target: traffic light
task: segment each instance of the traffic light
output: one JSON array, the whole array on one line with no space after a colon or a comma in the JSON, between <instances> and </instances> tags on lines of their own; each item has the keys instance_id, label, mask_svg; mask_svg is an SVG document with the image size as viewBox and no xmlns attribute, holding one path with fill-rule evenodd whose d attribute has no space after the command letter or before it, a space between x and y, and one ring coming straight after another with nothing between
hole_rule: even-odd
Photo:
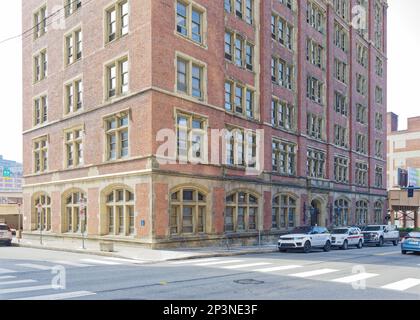
<instances>
[{"instance_id":1,"label":"traffic light","mask_svg":"<svg viewBox=\"0 0 420 320\"><path fill-rule=\"evenodd\" d=\"M409 186L408 189L408 198L413 198L414 196L414 188L413 186Z\"/></svg>"}]
</instances>

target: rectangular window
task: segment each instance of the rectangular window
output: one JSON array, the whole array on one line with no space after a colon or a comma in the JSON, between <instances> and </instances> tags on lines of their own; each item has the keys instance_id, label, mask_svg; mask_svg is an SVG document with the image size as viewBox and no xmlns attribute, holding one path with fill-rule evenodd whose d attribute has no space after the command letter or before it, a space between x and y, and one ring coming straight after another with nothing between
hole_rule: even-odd
<instances>
[{"instance_id":1,"label":"rectangular window","mask_svg":"<svg viewBox=\"0 0 420 320\"><path fill-rule=\"evenodd\" d=\"M34 100L34 113L33 117L34 121L33 122L34 126L36 126L47 122L48 120L48 111L47 96L45 95L40 97L39 97Z\"/></svg>"},{"instance_id":2,"label":"rectangular window","mask_svg":"<svg viewBox=\"0 0 420 320\"><path fill-rule=\"evenodd\" d=\"M225 137L225 145L226 163L227 165L236 166L255 167L255 162L257 149L256 142L256 135L251 131L238 128L227 128Z\"/></svg>"},{"instance_id":3,"label":"rectangular window","mask_svg":"<svg viewBox=\"0 0 420 320\"><path fill-rule=\"evenodd\" d=\"M334 70L334 77L338 80L346 84L348 82L347 77L347 64L337 59L335 59L334 62L335 67Z\"/></svg>"},{"instance_id":4,"label":"rectangular window","mask_svg":"<svg viewBox=\"0 0 420 320\"><path fill-rule=\"evenodd\" d=\"M188 95L196 98L200 100L204 100L204 66L198 63L183 58L177 57L177 91Z\"/></svg>"},{"instance_id":5,"label":"rectangular window","mask_svg":"<svg viewBox=\"0 0 420 320\"><path fill-rule=\"evenodd\" d=\"M205 151L206 124L206 120L202 118L187 114L178 114L176 126L177 130L177 155L179 160L187 162L197 163L204 161L206 152Z\"/></svg>"},{"instance_id":6,"label":"rectangular window","mask_svg":"<svg viewBox=\"0 0 420 320\"><path fill-rule=\"evenodd\" d=\"M334 0L334 9L337 15L339 16L346 21L348 21L349 15L349 5L348 0Z\"/></svg>"},{"instance_id":7,"label":"rectangular window","mask_svg":"<svg viewBox=\"0 0 420 320\"><path fill-rule=\"evenodd\" d=\"M336 156L335 158L334 156L334 179L336 182L343 183L348 183L349 181L348 177L349 169L349 160L346 158L340 156Z\"/></svg>"},{"instance_id":8,"label":"rectangular window","mask_svg":"<svg viewBox=\"0 0 420 320\"><path fill-rule=\"evenodd\" d=\"M272 57L272 82L273 82L280 86L290 90L293 90L295 86L293 72L294 74L294 69L293 65L289 64L283 60L279 58L275 57Z\"/></svg>"},{"instance_id":9,"label":"rectangular window","mask_svg":"<svg viewBox=\"0 0 420 320\"><path fill-rule=\"evenodd\" d=\"M367 124L367 107L364 106L360 104L356 104L356 121L361 124Z\"/></svg>"},{"instance_id":10,"label":"rectangular window","mask_svg":"<svg viewBox=\"0 0 420 320\"><path fill-rule=\"evenodd\" d=\"M124 36L128 34L129 28L129 5L127 0L117 2L106 10L106 33L107 31L106 43L111 42Z\"/></svg>"},{"instance_id":11,"label":"rectangular window","mask_svg":"<svg viewBox=\"0 0 420 320\"><path fill-rule=\"evenodd\" d=\"M123 57L111 63L106 67L107 83L108 90L107 91L107 99L127 94L129 90L129 66L127 57Z\"/></svg>"},{"instance_id":12,"label":"rectangular window","mask_svg":"<svg viewBox=\"0 0 420 320\"><path fill-rule=\"evenodd\" d=\"M272 33L272 38L277 41L282 45L290 50L293 50L293 40L294 42L293 35L294 29L292 24L288 23L287 21L276 14L272 13L271 23Z\"/></svg>"},{"instance_id":13,"label":"rectangular window","mask_svg":"<svg viewBox=\"0 0 420 320\"><path fill-rule=\"evenodd\" d=\"M273 172L279 173L283 175L295 176L296 172L297 148L295 144L288 142L281 141L277 140L273 140L272 147L272 164Z\"/></svg>"},{"instance_id":14,"label":"rectangular window","mask_svg":"<svg viewBox=\"0 0 420 320\"><path fill-rule=\"evenodd\" d=\"M65 136L66 164L67 168L76 167L83 164L83 132L81 128L72 129L65 132Z\"/></svg>"},{"instance_id":15,"label":"rectangular window","mask_svg":"<svg viewBox=\"0 0 420 320\"><path fill-rule=\"evenodd\" d=\"M356 74L356 89L358 93L364 96L366 95L367 91L367 82L366 77L360 74Z\"/></svg>"},{"instance_id":16,"label":"rectangular window","mask_svg":"<svg viewBox=\"0 0 420 320\"><path fill-rule=\"evenodd\" d=\"M65 86L65 92L66 96L65 103L66 103L65 108L65 113L67 114L71 113L76 112L82 109L83 105L83 84L81 79L73 81Z\"/></svg>"},{"instance_id":17,"label":"rectangular window","mask_svg":"<svg viewBox=\"0 0 420 320\"><path fill-rule=\"evenodd\" d=\"M79 29L72 32L65 37L66 53L65 62L66 60L66 65L69 65L81 59L82 57L82 33L81 29Z\"/></svg>"},{"instance_id":18,"label":"rectangular window","mask_svg":"<svg viewBox=\"0 0 420 320\"><path fill-rule=\"evenodd\" d=\"M324 121L323 118L314 114L308 113L307 116L307 134L311 137L319 140L323 140L324 125Z\"/></svg>"},{"instance_id":19,"label":"rectangular window","mask_svg":"<svg viewBox=\"0 0 420 320\"><path fill-rule=\"evenodd\" d=\"M274 127L276 127L288 130L296 130L295 117L295 110L294 106L286 102L277 100L277 99L272 98L272 123Z\"/></svg>"},{"instance_id":20,"label":"rectangular window","mask_svg":"<svg viewBox=\"0 0 420 320\"><path fill-rule=\"evenodd\" d=\"M325 172L326 154L325 152L314 149L308 148L307 155L307 173L308 177L315 178L324 179L325 177Z\"/></svg>"},{"instance_id":21,"label":"rectangular window","mask_svg":"<svg viewBox=\"0 0 420 320\"><path fill-rule=\"evenodd\" d=\"M357 133L356 136L356 152L363 154L367 154L368 150L367 149L367 136L363 134Z\"/></svg>"},{"instance_id":22,"label":"rectangular window","mask_svg":"<svg viewBox=\"0 0 420 320\"><path fill-rule=\"evenodd\" d=\"M379 140L376 140L375 143L375 157L380 158L378 159L383 159L384 155L383 144L383 142Z\"/></svg>"},{"instance_id":23,"label":"rectangular window","mask_svg":"<svg viewBox=\"0 0 420 320\"><path fill-rule=\"evenodd\" d=\"M356 44L357 58L357 62L366 69L368 66L368 48L364 46L359 43Z\"/></svg>"},{"instance_id":24,"label":"rectangular window","mask_svg":"<svg viewBox=\"0 0 420 320\"><path fill-rule=\"evenodd\" d=\"M317 66L317 67L322 69L324 64L324 57L325 53L324 52L324 48L313 40L309 38L307 40L306 56L307 60L308 61L313 65Z\"/></svg>"},{"instance_id":25,"label":"rectangular window","mask_svg":"<svg viewBox=\"0 0 420 320\"><path fill-rule=\"evenodd\" d=\"M128 157L129 155L129 116L126 112L120 114L109 117L105 121L107 149L106 160L115 160Z\"/></svg>"},{"instance_id":26,"label":"rectangular window","mask_svg":"<svg viewBox=\"0 0 420 320\"><path fill-rule=\"evenodd\" d=\"M47 53L46 49L45 49L41 51L36 55L35 55L33 59L34 63L34 81L35 83L41 81L47 77L47 67L48 63L47 58Z\"/></svg>"},{"instance_id":27,"label":"rectangular window","mask_svg":"<svg viewBox=\"0 0 420 320\"><path fill-rule=\"evenodd\" d=\"M368 163L358 162L356 164L356 170L355 181L356 185L363 186L367 186L368 184Z\"/></svg>"},{"instance_id":28,"label":"rectangular window","mask_svg":"<svg viewBox=\"0 0 420 320\"><path fill-rule=\"evenodd\" d=\"M239 18L244 20L249 24L253 24L254 16L254 0L224 0L224 8L227 13L233 13Z\"/></svg>"},{"instance_id":29,"label":"rectangular window","mask_svg":"<svg viewBox=\"0 0 420 320\"><path fill-rule=\"evenodd\" d=\"M319 7L314 3L308 0L307 4L306 19L308 24L312 26L314 29L323 34L325 33L325 25L326 23L325 12Z\"/></svg>"},{"instance_id":30,"label":"rectangular window","mask_svg":"<svg viewBox=\"0 0 420 320\"><path fill-rule=\"evenodd\" d=\"M186 37L197 43L203 43L204 12L195 5L191 3L185 3L182 1L177 1L177 15L176 22L178 35L179 34Z\"/></svg>"},{"instance_id":31,"label":"rectangular window","mask_svg":"<svg viewBox=\"0 0 420 320\"><path fill-rule=\"evenodd\" d=\"M255 114L255 103L254 90L240 85L235 82L229 81L225 81L225 109L241 115L245 116L249 118L254 118Z\"/></svg>"},{"instance_id":32,"label":"rectangular window","mask_svg":"<svg viewBox=\"0 0 420 320\"><path fill-rule=\"evenodd\" d=\"M230 32L226 31L225 34L225 58L230 61L232 61L233 55L233 48L232 46L233 36Z\"/></svg>"},{"instance_id":33,"label":"rectangular window","mask_svg":"<svg viewBox=\"0 0 420 320\"><path fill-rule=\"evenodd\" d=\"M34 13L33 18L33 22L34 38L35 40L43 36L47 31L47 7L48 6L44 5Z\"/></svg>"},{"instance_id":34,"label":"rectangular window","mask_svg":"<svg viewBox=\"0 0 420 320\"><path fill-rule=\"evenodd\" d=\"M82 0L65 0L65 16L67 17L71 15L82 7Z\"/></svg>"},{"instance_id":35,"label":"rectangular window","mask_svg":"<svg viewBox=\"0 0 420 320\"><path fill-rule=\"evenodd\" d=\"M384 123L383 119L383 115L379 113L376 113L375 116L375 129L379 131L383 131Z\"/></svg>"},{"instance_id":36,"label":"rectangular window","mask_svg":"<svg viewBox=\"0 0 420 320\"><path fill-rule=\"evenodd\" d=\"M314 77L308 75L307 80L307 96L310 100L314 102L322 105L324 100L324 83Z\"/></svg>"},{"instance_id":37,"label":"rectangular window","mask_svg":"<svg viewBox=\"0 0 420 320\"><path fill-rule=\"evenodd\" d=\"M342 50L342 51L347 52L349 46L348 44L349 38L348 33L341 25L336 22L335 23L334 28L335 32L334 37L334 42L335 46L336 46Z\"/></svg>"},{"instance_id":38,"label":"rectangular window","mask_svg":"<svg viewBox=\"0 0 420 320\"><path fill-rule=\"evenodd\" d=\"M378 167L378 165L375 169L375 187L379 188L383 188L383 173L384 169L382 167Z\"/></svg>"},{"instance_id":39,"label":"rectangular window","mask_svg":"<svg viewBox=\"0 0 420 320\"><path fill-rule=\"evenodd\" d=\"M339 125L334 125L334 144L339 147L347 148L348 146L348 138L347 129Z\"/></svg>"},{"instance_id":40,"label":"rectangular window","mask_svg":"<svg viewBox=\"0 0 420 320\"><path fill-rule=\"evenodd\" d=\"M335 91L334 108L336 112L343 115L343 116L347 116L348 114L347 98L339 92Z\"/></svg>"},{"instance_id":41,"label":"rectangular window","mask_svg":"<svg viewBox=\"0 0 420 320\"><path fill-rule=\"evenodd\" d=\"M48 137L44 136L33 141L33 145L34 165L34 172L36 173L40 173L44 172L48 170Z\"/></svg>"},{"instance_id":42,"label":"rectangular window","mask_svg":"<svg viewBox=\"0 0 420 320\"><path fill-rule=\"evenodd\" d=\"M383 104L383 91L381 87L377 86L376 85L375 92L375 102L379 104Z\"/></svg>"},{"instance_id":43,"label":"rectangular window","mask_svg":"<svg viewBox=\"0 0 420 320\"><path fill-rule=\"evenodd\" d=\"M381 78L383 75L383 62L381 58L377 57L376 56L375 71L376 75L380 76Z\"/></svg>"}]
</instances>

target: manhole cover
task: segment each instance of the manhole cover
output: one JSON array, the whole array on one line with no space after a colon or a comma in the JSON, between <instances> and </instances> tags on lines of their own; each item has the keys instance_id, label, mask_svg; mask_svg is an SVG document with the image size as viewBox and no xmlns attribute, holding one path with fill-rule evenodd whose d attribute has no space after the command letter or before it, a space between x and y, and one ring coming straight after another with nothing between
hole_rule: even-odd
<instances>
[{"instance_id":1,"label":"manhole cover","mask_svg":"<svg viewBox=\"0 0 420 320\"><path fill-rule=\"evenodd\" d=\"M263 284L264 282L265 281L260 281L252 279L242 279L240 280L235 280L234 282L238 284L248 285L252 285Z\"/></svg>"}]
</instances>

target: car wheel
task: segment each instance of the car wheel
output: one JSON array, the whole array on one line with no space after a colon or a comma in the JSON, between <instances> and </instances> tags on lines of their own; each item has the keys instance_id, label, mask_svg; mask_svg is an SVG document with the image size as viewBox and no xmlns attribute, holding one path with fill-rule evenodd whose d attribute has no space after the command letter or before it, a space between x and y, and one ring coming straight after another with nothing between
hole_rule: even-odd
<instances>
[{"instance_id":1,"label":"car wheel","mask_svg":"<svg viewBox=\"0 0 420 320\"><path fill-rule=\"evenodd\" d=\"M311 245L310 241L306 241L303 248L304 253L309 253L311 250Z\"/></svg>"},{"instance_id":2,"label":"car wheel","mask_svg":"<svg viewBox=\"0 0 420 320\"><path fill-rule=\"evenodd\" d=\"M394 242L393 240L393 245L396 246L398 246L399 242L399 240L395 240Z\"/></svg>"},{"instance_id":3,"label":"car wheel","mask_svg":"<svg viewBox=\"0 0 420 320\"><path fill-rule=\"evenodd\" d=\"M382 237L379 239L379 243L377 245L378 247L382 247L384 244L384 239Z\"/></svg>"},{"instance_id":4,"label":"car wheel","mask_svg":"<svg viewBox=\"0 0 420 320\"><path fill-rule=\"evenodd\" d=\"M348 248L348 242L349 241L345 240L341 248L343 250L347 250Z\"/></svg>"},{"instance_id":5,"label":"car wheel","mask_svg":"<svg viewBox=\"0 0 420 320\"><path fill-rule=\"evenodd\" d=\"M329 252L331 249L331 242L329 241L327 241L323 249L325 252Z\"/></svg>"},{"instance_id":6,"label":"car wheel","mask_svg":"<svg viewBox=\"0 0 420 320\"><path fill-rule=\"evenodd\" d=\"M362 249L363 248L363 244L362 240L359 240L359 242L357 246L358 249Z\"/></svg>"},{"instance_id":7,"label":"car wheel","mask_svg":"<svg viewBox=\"0 0 420 320\"><path fill-rule=\"evenodd\" d=\"M407 251L405 250L403 250L401 251L403 255L406 255L407 253Z\"/></svg>"}]
</instances>

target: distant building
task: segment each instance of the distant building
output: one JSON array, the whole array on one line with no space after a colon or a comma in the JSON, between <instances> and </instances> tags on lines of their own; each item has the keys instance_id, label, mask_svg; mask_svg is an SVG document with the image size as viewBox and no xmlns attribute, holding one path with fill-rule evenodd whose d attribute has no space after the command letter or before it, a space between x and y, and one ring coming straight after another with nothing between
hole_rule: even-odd
<instances>
[{"instance_id":1,"label":"distant building","mask_svg":"<svg viewBox=\"0 0 420 320\"><path fill-rule=\"evenodd\" d=\"M407 126L407 130L398 130L398 115L391 112L387 114L387 156L388 166L387 176L389 195L389 210L392 212L391 217L392 221L401 226L409 227L420 226L419 216L420 202L420 191L414 191L414 198L408 198L408 194L407 190L401 190L399 185L398 172L399 169L407 170L410 168L420 169L420 117L408 118Z\"/></svg>"},{"instance_id":2,"label":"distant building","mask_svg":"<svg viewBox=\"0 0 420 320\"><path fill-rule=\"evenodd\" d=\"M2 155L0 155L0 223L5 223L15 228L22 225L21 213L22 195L22 182L23 168L22 164L15 161L4 159Z\"/></svg>"}]
</instances>

